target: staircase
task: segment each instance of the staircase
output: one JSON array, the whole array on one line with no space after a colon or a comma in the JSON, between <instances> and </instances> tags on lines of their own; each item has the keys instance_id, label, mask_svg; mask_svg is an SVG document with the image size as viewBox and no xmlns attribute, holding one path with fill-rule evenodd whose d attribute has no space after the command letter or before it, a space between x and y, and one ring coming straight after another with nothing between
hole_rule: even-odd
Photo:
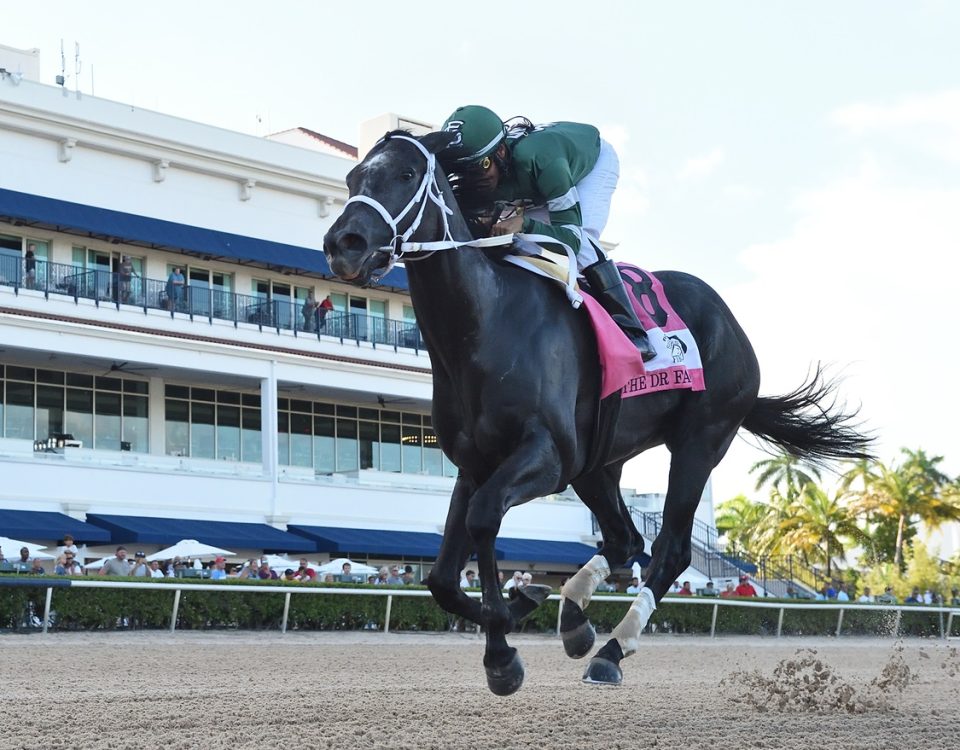
<instances>
[{"instance_id":1,"label":"staircase","mask_svg":"<svg viewBox=\"0 0 960 750\"><path fill-rule=\"evenodd\" d=\"M747 574L761 585L769 595L786 598L788 585L802 596L815 594L823 584L822 575L793 556L755 558L745 553L728 554L720 548L717 529L695 518L693 522L691 552L691 566L713 580L736 579L742 574ZM649 540L655 539L663 525L663 512L644 512L631 507L631 517L640 533ZM598 530L594 519L594 532Z\"/></svg>"}]
</instances>

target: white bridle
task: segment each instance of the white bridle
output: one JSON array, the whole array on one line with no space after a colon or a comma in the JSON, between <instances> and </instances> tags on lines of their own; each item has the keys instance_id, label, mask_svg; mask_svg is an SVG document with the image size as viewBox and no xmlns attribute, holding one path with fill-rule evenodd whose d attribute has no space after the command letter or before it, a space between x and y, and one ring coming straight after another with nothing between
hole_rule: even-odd
<instances>
[{"instance_id":1,"label":"white bridle","mask_svg":"<svg viewBox=\"0 0 960 750\"><path fill-rule=\"evenodd\" d=\"M515 237L538 243L548 243L562 246L568 255L569 271L566 286L566 294L573 307L579 307L583 300L576 288L577 271L576 254L568 245L548 236L531 234L513 234L466 241L455 241L450 231L448 218L454 211L446 205L442 191L436 179L436 155L430 152L415 138L394 134L391 139L403 140L413 144L426 159L426 169L418 189L403 210L395 218L378 200L366 195L357 195L350 198L344 203L344 208L352 203L361 203L374 209L394 233L390 244L377 248L389 255L387 266L372 275L375 280L379 280L402 258L406 261L422 260L438 250L458 249L462 247L485 248L512 244ZM414 234L421 224L428 202L433 202L440 210L443 223L443 240L429 242L409 242L410 237ZM554 278L520 256L507 254L503 259L529 271L550 278ZM400 235L398 224L419 205L419 209L407 229ZM414 256L410 253L424 253Z\"/></svg>"}]
</instances>

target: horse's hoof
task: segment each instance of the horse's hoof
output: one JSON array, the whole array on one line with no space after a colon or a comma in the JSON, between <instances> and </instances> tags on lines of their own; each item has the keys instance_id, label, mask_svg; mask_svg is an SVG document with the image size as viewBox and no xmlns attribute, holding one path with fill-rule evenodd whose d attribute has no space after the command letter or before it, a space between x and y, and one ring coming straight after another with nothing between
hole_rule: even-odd
<instances>
[{"instance_id":1,"label":"horse's hoof","mask_svg":"<svg viewBox=\"0 0 960 750\"><path fill-rule=\"evenodd\" d=\"M502 696L512 695L521 687L524 677L524 665L516 650L512 648L513 653L509 662L501 667L486 667L486 671L488 686L493 693Z\"/></svg>"},{"instance_id":2,"label":"horse's hoof","mask_svg":"<svg viewBox=\"0 0 960 750\"><path fill-rule=\"evenodd\" d=\"M579 606L569 599L565 598L562 603L561 620L560 627L562 640L565 651L569 657L577 659L584 657L591 651L595 642L596 633L594 628Z\"/></svg>"},{"instance_id":3,"label":"horse's hoof","mask_svg":"<svg viewBox=\"0 0 960 750\"><path fill-rule=\"evenodd\" d=\"M588 684L618 686L622 684L623 673L619 665L614 662L602 657L594 657L590 661L583 675L582 682Z\"/></svg>"}]
</instances>

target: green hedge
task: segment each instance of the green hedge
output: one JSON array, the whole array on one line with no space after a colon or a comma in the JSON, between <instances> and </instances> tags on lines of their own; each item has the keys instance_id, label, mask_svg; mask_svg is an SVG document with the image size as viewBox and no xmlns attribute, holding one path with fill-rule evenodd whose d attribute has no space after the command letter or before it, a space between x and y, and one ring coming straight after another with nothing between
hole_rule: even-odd
<instances>
[{"instance_id":1,"label":"green hedge","mask_svg":"<svg viewBox=\"0 0 960 750\"><path fill-rule=\"evenodd\" d=\"M125 628L168 628L175 591L122 589L62 588L53 588L54 630L81 630ZM285 597L278 594L190 591L190 586L209 582L178 579L156 583L182 588L177 627L181 629L235 628L276 630L281 627ZM384 596L292 595L287 628L307 630L355 630L370 626L383 629L387 602ZM453 620L429 597L396 596L392 601L390 630L411 631L446 631ZM668 598L661 603L650 619L659 632L709 634L713 609L712 605L693 605ZM17 630L31 627L28 613L32 601L35 617L42 617L46 589L41 578L36 586L0 587L0 628ZM722 605L718 610L716 627L717 633L775 635L780 610ZM782 631L784 635L833 635L836 631L839 604L816 610L785 610ZM894 611L844 610L842 634L891 635L897 620ZM634 597L625 595L620 602L593 601L587 612L598 633L609 633L622 618ZM938 636L947 616L934 612L903 612L899 633L918 636ZM520 625L525 632L553 632L556 627L559 601L547 601ZM357 588L350 584L288 584L275 581L230 580L217 584L226 587L234 585L303 588ZM960 616L954 618L952 635L960 635ZM402 591L420 587L395 587ZM787 600L764 600L771 603Z\"/></svg>"}]
</instances>

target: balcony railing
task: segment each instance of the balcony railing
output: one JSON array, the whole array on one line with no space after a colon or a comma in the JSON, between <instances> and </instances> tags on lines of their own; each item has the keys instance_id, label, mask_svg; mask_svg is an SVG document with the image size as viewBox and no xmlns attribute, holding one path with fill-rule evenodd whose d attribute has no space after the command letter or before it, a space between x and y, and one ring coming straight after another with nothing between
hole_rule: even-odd
<instances>
[{"instance_id":1,"label":"balcony railing","mask_svg":"<svg viewBox=\"0 0 960 750\"><path fill-rule=\"evenodd\" d=\"M105 270L92 270L36 259L34 274L28 274L22 260L14 256L0 256L0 285L13 287L17 293L22 288L42 291L48 299L51 294L93 300L97 305L134 306L146 311L151 309L167 311L172 317L183 316L193 319L222 320L257 325L261 330L290 331L295 335L330 336L345 340L421 350L426 348L416 322L402 321L358 313L350 313L331 310L325 314L304 315L302 301L247 295L196 285L173 286L166 281L135 276L126 279L116 272Z\"/></svg>"}]
</instances>

